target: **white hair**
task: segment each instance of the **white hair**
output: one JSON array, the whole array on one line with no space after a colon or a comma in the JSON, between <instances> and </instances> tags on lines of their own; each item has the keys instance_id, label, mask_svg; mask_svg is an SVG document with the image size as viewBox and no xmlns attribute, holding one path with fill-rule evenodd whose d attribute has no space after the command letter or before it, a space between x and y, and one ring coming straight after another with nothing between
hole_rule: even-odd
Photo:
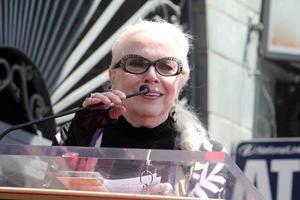
<instances>
[{"instance_id":1,"label":"white hair","mask_svg":"<svg viewBox=\"0 0 300 200\"><path fill-rule=\"evenodd\" d=\"M200 149L202 146L204 150L211 151L212 151L212 147L213 147L209 140L206 130L203 126L201 122L195 112L192 111L188 106L184 105L178 101L175 105L174 110L176 113L175 127L180 134L180 148L184 150L196 151Z\"/></svg>"}]
</instances>

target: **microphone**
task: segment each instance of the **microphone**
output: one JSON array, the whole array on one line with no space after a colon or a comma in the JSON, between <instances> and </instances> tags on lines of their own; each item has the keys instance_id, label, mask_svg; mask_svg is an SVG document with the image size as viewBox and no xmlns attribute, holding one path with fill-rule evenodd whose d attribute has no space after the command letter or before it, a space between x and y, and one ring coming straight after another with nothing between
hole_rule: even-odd
<instances>
[{"instance_id":1,"label":"microphone","mask_svg":"<svg viewBox=\"0 0 300 200\"><path fill-rule=\"evenodd\" d=\"M126 98L126 99L129 98L139 95L143 95L149 93L150 91L150 89L148 85L141 85L139 89L139 92L138 92L131 94L127 95Z\"/></svg>"},{"instance_id":2,"label":"microphone","mask_svg":"<svg viewBox=\"0 0 300 200\"><path fill-rule=\"evenodd\" d=\"M60 117L67 115L85 110L93 110L100 109L103 105L103 103L100 103L95 105L87 107L78 107L74 109L57 114L50 116L37 120L13 126L3 131L0 135L0 140L1 140L9 133L14 130L22 128L35 124L46 121L52 119ZM126 99L136 96L140 95L144 95L150 92L150 89L148 85L141 85L138 92L126 95ZM109 106L110 108L112 107L110 106Z\"/></svg>"}]
</instances>

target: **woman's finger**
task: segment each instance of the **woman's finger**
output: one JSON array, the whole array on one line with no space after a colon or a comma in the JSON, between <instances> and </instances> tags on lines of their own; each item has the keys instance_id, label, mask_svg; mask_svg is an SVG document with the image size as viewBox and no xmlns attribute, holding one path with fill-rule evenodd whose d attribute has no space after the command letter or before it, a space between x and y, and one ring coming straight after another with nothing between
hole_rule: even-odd
<instances>
[{"instance_id":1,"label":"woman's finger","mask_svg":"<svg viewBox=\"0 0 300 200\"><path fill-rule=\"evenodd\" d=\"M101 103L105 106L108 106L111 102L111 100L106 96L100 93L94 93L92 97L90 97L86 98L82 104L83 107L87 107L93 105Z\"/></svg>"},{"instance_id":2,"label":"woman's finger","mask_svg":"<svg viewBox=\"0 0 300 200\"><path fill-rule=\"evenodd\" d=\"M110 99L110 101L116 105L121 105L123 100L122 98L124 97L121 97L117 94L113 93L115 92L108 92L110 93L106 93L102 94L104 95Z\"/></svg>"},{"instance_id":3,"label":"woman's finger","mask_svg":"<svg viewBox=\"0 0 300 200\"><path fill-rule=\"evenodd\" d=\"M87 107L93 105L101 103L103 103L104 106L108 106L110 103L114 103L114 105L121 105L123 100L127 98L126 97L125 93L119 90L114 90L110 92L98 93L92 93L89 97L85 99L82 105L83 107Z\"/></svg>"},{"instance_id":4,"label":"woman's finger","mask_svg":"<svg viewBox=\"0 0 300 200\"><path fill-rule=\"evenodd\" d=\"M173 188L171 184L169 183L159 183L155 185L150 188L150 194L157 194L168 195L172 195L173 193Z\"/></svg>"},{"instance_id":5,"label":"woman's finger","mask_svg":"<svg viewBox=\"0 0 300 200\"><path fill-rule=\"evenodd\" d=\"M127 99L126 98L126 94L123 92L119 90L113 90L112 93L113 93L118 96L119 96L121 100Z\"/></svg>"},{"instance_id":6,"label":"woman's finger","mask_svg":"<svg viewBox=\"0 0 300 200\"><path fill-rule=\"evenodd\" d=\"M123 106L116 106L109 111L109 116L111 119L115 119L117 118L126 112L126 108Z\"/></svg>"}]
</instances>

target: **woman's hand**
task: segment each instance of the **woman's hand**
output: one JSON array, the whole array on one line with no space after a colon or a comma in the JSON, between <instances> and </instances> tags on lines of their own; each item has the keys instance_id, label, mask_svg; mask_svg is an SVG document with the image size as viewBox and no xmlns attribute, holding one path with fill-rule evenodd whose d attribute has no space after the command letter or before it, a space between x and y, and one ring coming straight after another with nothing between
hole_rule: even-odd
<instances>
[{"instance_id":1,"label":"woman's hand","mask_svg":"<svg viewBox=\"0 0 300 200\"><path fill-rule=\"evenodd\" d=\"M172 185L169 183L159 183L155 185L150 188L149 193L151 194L171 196L174 196L174 193Z\"/></svg>"},{"instance_id":2,"label":"woman's hand","mask_svg":"<svg viewBox=\"0 0 300 200\"><path fill-rule=\"evenodd\" d=\"M98 93L93 93L90 97L86 98L82 104L82 107L90 107L94 109L87 109L80 112L76 113L75 117L73 121L82 129L95 130L99 128L103 127L113 119L117 118L126 112L126 108L122 105L122 101L126 98L126 94L118 90L114 90L110 92ZM97 106L97 109L92 107ZM100 104L99 106L96 105Z\"/></svg>"},{"instance_id":3,"label":"woman's hand","mask_svg":"<svg viewBox=\"0 0 300 200\"><path fill-rule=\"evenodd\" d=\"M102 108L103 107L102 111L109 107L109 106L113 105L110 109L108 114L111 119L113 119L117 118L127 111L126 110L122 103L123 100L126 99L126 94L123 92L119 90L113 90L112 92L98 93L92 93L90 97L86 98L82 105L84 107L89 107L94 106L100 103L104 105L100 107Z\"/></svg>"}]
</instances>

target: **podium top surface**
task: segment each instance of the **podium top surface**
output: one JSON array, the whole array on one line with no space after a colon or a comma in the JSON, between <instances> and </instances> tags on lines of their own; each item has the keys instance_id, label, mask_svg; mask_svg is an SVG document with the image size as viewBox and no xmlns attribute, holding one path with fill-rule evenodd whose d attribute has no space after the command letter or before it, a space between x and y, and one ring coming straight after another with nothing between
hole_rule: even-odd
<instances>
[{"instance_id":1,"label":"podium top surface","mask_svg":"<svg viewBox=\"0 0 300 200\"><path fill-rule=\"evenodd\" d=\"M78 192L84 196L92 194L104 199L111 195L120 197L114 199L125 199L129 196L139 199L226 199L231 200L244 199L259 200L264 198L261 195L227 154L223 152L211 152L143 149L77 147L55 146L4 145L0 145L0 194L9 194L8 190L17 195L18 191L26 189L36 191L29 194L40 194L42 191L50 195L54 192L72 194L74 198ZM58 193L54 196L58 197Z\"/></svg>"}]
</instances>

